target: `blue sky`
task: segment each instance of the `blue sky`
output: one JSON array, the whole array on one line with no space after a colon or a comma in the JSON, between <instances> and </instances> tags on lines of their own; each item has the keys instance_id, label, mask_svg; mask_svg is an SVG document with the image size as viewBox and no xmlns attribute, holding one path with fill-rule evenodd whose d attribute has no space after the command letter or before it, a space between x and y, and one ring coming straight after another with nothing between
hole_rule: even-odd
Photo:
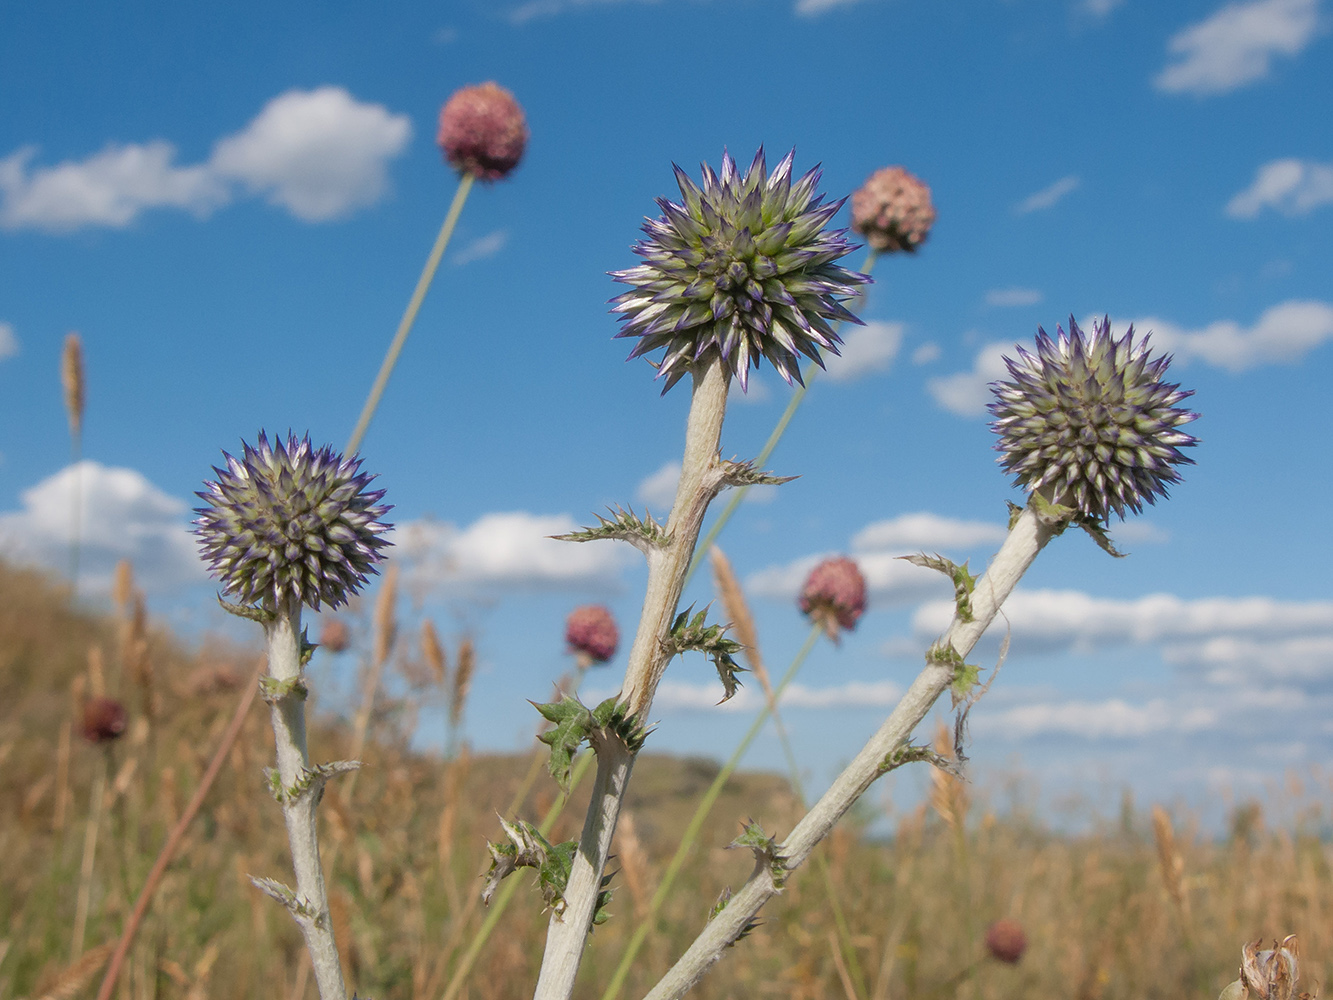
<instances>
[{"instance_id":1,"label":"blue sky","mask_svg":"<svg viewBox=\"0 0 1333 1000\"><path fill-rule=\"evenodd\" d=\"M413 591L403 620L429 613L448 635L470 630L481 652L468 735L481 750L524 745L537 719L529 706L567 666L561 622L575 604L604 600L631 632L644 578L636 553L544 541L617 502L665 513L688 400L684 386L661 398L644 361L627 364L607 303L654 197L674 190L670 167L796 148L796 170L823 163L823 191L843 198L880 167L899 163L929 183L940 218L919 255L883 257L844 362L817 380L770 468L802 478L747 502L722 539L755 604L766 660L780 670L805 635L792 601L803 573L823 554L851 552L871 578L871 611L840 648L819 647L787 712L794 737L816 783L854 753L911 678L940 623L940 581L891 557L922 548L981 564L997 546L1011 489L995 464L983 408L1002 353L1073 316L1134 323L1177 357L1171 375L1196 391L1198 449L1172 499L1113 531L1132 557L1112 562L1083 537L1062 537L1043 554L1009 608L1014 644L1000 679L972 718L978 781L1009 769L1112 806L1125 782L1143 796L1219 800L1326 761L1333 742L1333 604L1323 567L1330 551L1327 387L1333 375L1333 65L1329 0L1150 3L1139 0L712 0L516 0L506 3L366 5L141 5L132 12L79 4L0 5L0 536L7 558L64 567L71 470L57 366L64 334L79 330L87 356L85 598L99 601L116 558L134 558L154 612L193 634L224 628L184 527L208 467L261 427L343 444L457 183L433 143L438 106L458 87L492 78L512 90L527 112L532 143L512 179L475 190L362 453L389 493ZM753 694L720 711L706 662L674 664L657 703L654 748L723 755L743 731ZM790 391L766 368L729 410L723 454L755 455ZM352 657L317 665L345 690ZM776 746L761 740L749 762L777 766ZM590 679L599 692L616 689L611 669ZM686 601L712 598L701 578Z\"/></svg>"}]
</instances>

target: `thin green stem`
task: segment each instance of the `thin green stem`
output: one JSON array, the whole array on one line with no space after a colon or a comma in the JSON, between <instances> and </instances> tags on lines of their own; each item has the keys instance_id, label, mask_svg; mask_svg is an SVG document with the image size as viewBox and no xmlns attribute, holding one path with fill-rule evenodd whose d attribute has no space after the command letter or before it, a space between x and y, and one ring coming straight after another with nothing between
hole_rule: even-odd
<instances>
[{"instance_id":1,"label":"thin green stem","mask_svg":"<svg viewBox=\"0 0 1333 1000\"><path fill-rule=\"evenodd\" d=\"M784 411L754 462L755 468L762 469L779 442L819 370L818 366L811 364L803 374L804 384L796 387ZM743 501L751 486L743 486L734 489L726 504L698 546L685 579L687 586L698 567L735 511ZM879 252L871 248L862 267L862 273L870 274L879 256ZM864 285L853 302L853 308L864 299L866 292Z\"/></svg>"},{"instance_id":2,"label":"thin green stem","mask_svg":"<svg viewBox=\"0 0 1333 1000\"><path fill-rule=\"evenodd\" d=\"M350 456L357 451L373 417L406 339L414 324L421 305L452 235L461 211L474 182L472 173L464 173L431 252L362 410L356 426L343 453Z\"/></svg>"},{"instance_id":3,"label":"thin green stem","mask_svg":"<svg viewBox=\"0 0 1333 1000\"><path fill-rule=\"evenodd\" d=\"M648 915L636 928L613 976L602 996L602 1000L614 1000L619 996L630 968L653 925L656 915L665 901L675 880L705 821L727 781L769 718L772 708L792 681L814 647L823 628L815 624L776 688L771 703L767 702L760 710L742 740L700 801L650 903Z\"/></svg>"}]
</instances>

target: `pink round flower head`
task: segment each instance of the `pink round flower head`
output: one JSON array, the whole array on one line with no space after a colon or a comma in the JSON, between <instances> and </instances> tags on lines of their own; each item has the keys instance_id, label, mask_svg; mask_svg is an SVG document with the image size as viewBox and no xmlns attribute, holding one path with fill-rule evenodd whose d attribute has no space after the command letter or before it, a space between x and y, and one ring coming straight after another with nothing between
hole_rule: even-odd
<instances>
[{"instance_id":1,"label":"pink round flower head","mask_svg":"<svg viewBox=\"0 0 1333 1000\"><path fill-rule=\"evenodd\" d=\"M492 81L475 86L464 87L455 92L443 107L440 116L437 142L450 165L483 181L493 181L505 178L520 163L529 135L523 111L510 92Z\"/></svg>"},{"instance_id":2,"label":"pink round flower head","mask_svg":"<svg viewBox=\"0 0 1333 1000\"><path fill-rule=\"evenodd\" d=\"M840 556L826 559L814 568L806 580L800 596L800 608L812 621L823 626L830 639L838 641L840 630L853 630L866 607L866 581L854 560Z\"/></svg>"},{"instance_id":3,"label":"pink round flower head","mask_svg":"<svg viewBox=\"0 0 1333 1000\"><path fill-rule=\"evenodd\" d=\"M330 618L325 621L320 633L319 645L333 653L340 653L344 651L350 646L351 638L349 628L343 620L336 618Z\"/></svg>"},{"instance_id":4,"label":"pink round flower head","mask_svg":"<svg viewBox=\"0 0 1333 1000\"><path fill-rule=\"evenodd\" d=\"M1000 961L1010 964L1015 964L1020 960L1027 947L1027 940L1021 925L1015 919L1003 918L991 924L986 933L985 944L991 956Z\"/></svg>"},{"instance_id":5,"label":"pink round flower head","mask_svg":"<svg viewBox=\"0 0 1333 1000\"><path fill-rule=\"evenodd\" d=\"M619 632L611 612L603 605L586 605L574 609L567 618L565 638L572 652L585 655L595 664L603 664L613 657L618 646Z\"/></svg>"},{"instance_id":6,"label":"pink round flower head","mask_svg":"<svg viewBox=\"0 0 1333 1000\"><path fill-rule=\"evenodd\" d=\"M936 218L928 186L901 167L893 166L876 171L852 197L852 228L863 235L874 249L881 252L907 251L914 252L925 239Z\"/></svg>"},{"instance_id":7,"label":"pink round flower head","mask_svg":"<svg viewBox=\"0 0 1333 1000\"><path fill-rule=\"evenodd\" d=\"M86 701L83 706L81 724L82 735L89 743L105 743L119 738L127 727L127 714L123 705L115 699L104 697L94 697Z\"/></svg>"}]
</instances>

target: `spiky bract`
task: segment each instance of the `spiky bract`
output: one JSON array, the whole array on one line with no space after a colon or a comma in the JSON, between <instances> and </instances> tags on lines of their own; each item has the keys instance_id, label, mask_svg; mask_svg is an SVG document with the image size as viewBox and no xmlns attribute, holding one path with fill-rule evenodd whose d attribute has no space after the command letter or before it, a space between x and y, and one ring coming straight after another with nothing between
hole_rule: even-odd
<instances>
[{"instance_id":1,"label":"spiky bract","mask_svg":"<svg viewBox=\"0 0 1333 1000\"><path fill-rule=\"evenodd\" d=\"M378 520L391 508L377 505L385 491L367 489L374 476L360 472L360 458L345 458L329 446L315 450L307 437L270 445L262 431L256 448L244 443L240 460L224 452L227 469L213 468L218 478L197 495L209 505L196 510L195 531L211 573L223 582L225 591L243 603L276 610L289 596L318 611L322 603L336 608L368 581L388 542L379 536L391 526Z\"/></svg>"},{"instance_id":2,"label":"spiky bract","mask_svg":"<svg viewBox=\"0 0 1333 1000\"><path fill-rule=\"evenodd\" d=\"M666 378L664 392L709 354L719 354L745 391L749 368L766 356L786 382L801 381L799 353L822 365L821 349L836 353L840 340L830 321L862 322L840 303L871 279L833 263L854 249L843 230L824 230L844 201L827 204L814 192L821 175L817 166L793 183L791 173L794 149L768 174L762 146L743 178L726 151L719 174L702 164L702 188L673 164L682 202L656 199L664 215L644 222L644 238L633 249L646 263L610 274L618 281L635 287L611 300L624 325L617 336L640 338L630 359L664 347L658 378Z\"/></svg>"},{"instance_id":3,"label":"spiky bract","mask_svg":"<svg viewBox=\"0 0 1333 1000\"><path fill-rule=\"evenodd\" d=\"M1136 343L1132 325L1121 338L1112 337L1108 318L1094 324L1091 336L1085 335L1071 316L1069 334L1058 326L1055 340L1038 328L1036 355L1018 347L1018 360L1004 359L1013 380L991 383L996 400L990 404L1002 467L1015 475L1015 485L1042 492L1047 500L1075 508L1081 513L1104 520L1112 510L1124 519L1126 509L1136 513L1168 494L1167 486L1180 480L1175 466L1194 462L1179 450L1197 444L1197 439L1177 429L1199 415L1174 405L1194 393L1162 380L1171 356L1150 357L1147 336Z\"/></svg>"}]
</instances>

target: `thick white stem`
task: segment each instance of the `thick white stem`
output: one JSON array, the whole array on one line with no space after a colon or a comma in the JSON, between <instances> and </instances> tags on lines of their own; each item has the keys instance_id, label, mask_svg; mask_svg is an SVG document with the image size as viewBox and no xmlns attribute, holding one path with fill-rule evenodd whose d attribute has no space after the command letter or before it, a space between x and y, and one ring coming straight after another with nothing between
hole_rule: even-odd
<instances>
[{"instance_id":1,"label":"thick white stem","mask_svg":"<svg viewBox=\"0 0 1333 1000\"><path fill-rule=\"evenodd\" d=\"M885 773L890 755L904 744L941 694L949 687L955 673L949 665L931 659L882 726L777 849L787 872L799 866L841 817L878 777ZM1060 528L1045 524L1030 506L1023 511L971 597L972 621L965 622L956 617L941 642L950 644L962 658L968 655L1036 556ZM677 1000L693 987L739 936L769 898L781 890L769 865L760 864L742 889L734 895L725 908L712 919L683 956L644 1000Z\"/></svg>"},{"instance_id":2,"label":"thick white stem","mask_svg":"<svg viewBox=\"0 0 1333 1000\"><path fill-rule=\"evenodd\" d=\"M629 715L645 721L657 686L672 655L667 642L707 507L722 485L718 454L730 373L719 357L693 375L693 394L687 426L681 476L666 530L668 541L664 548L650 550L648 583L642 613L630 653L621 699ZM571 995L591 924L618 815L631 774L634 756L617 738L597 742L597 778L560 913L552 915L535 1000L567 1000Z\"/></svg>"},{"instance_id":3,"label":"thick white stem","mask_svg":"<svg viewBox=\"0 0 1333 1000\"><path fill-rule=\"evenodd\" d=\"M317 837L316 808L322 781L296 795L284 795L282 803L296 879L296 900L304 912L293 912L305 939L321 1000L346 1000L347 995L333 933ZM289 684L284 694L271 700L271 719L276 742L278 773L284 791L307 783L306 773L309 768L303 692ZM274 620L266 625L269 676L278 682L296 682L301 676L300 642L301 626L301 604L294 599L281 609Z\"/></svg>"}]
</instances>

